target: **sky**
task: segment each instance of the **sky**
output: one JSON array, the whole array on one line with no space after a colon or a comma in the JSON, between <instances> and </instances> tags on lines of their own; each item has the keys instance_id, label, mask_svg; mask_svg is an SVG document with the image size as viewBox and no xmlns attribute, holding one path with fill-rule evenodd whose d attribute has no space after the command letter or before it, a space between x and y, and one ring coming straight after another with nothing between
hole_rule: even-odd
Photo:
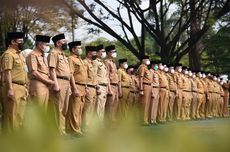
<instances>
[{"instance_id":1,"label":"sky","mask_svg":"<svg viewBox=\"0 0 230 152\"><path fill-rule=\"evenodd\" d=\"M92 41L100 37L103 37L108 39L109 40L113 40L116 39L105 32L103 30L100 34L96 35L88 35L87 30L86 30L89 26L84 23L85 22L80 19L79 18L78 25L76 25L75 34L75 40ZM118 26L118 22L114 21L109 21L107 24L118 33L123 35L123 34L122 30L120 26ZM115 9L118 7L118 4L116 0L104 0L103 2L107 3L110 8ZM139 35L141 32L141 27L138 21L136 20L133 21L133 22L135 29L135 30ZM128 16L125 9L123 9L122 8L121 13L125 20L126 19L127 19L126 21L128 24ZM148 6L148 2L142 2L144 3L140 6L144 8ZM130 33L128 33L129 38L132 38ZM85 1L88 3L89 3L92 1L90 0ZM71 35L69 35L70 40L71 39Z\"/></svg>"}]
</instances>

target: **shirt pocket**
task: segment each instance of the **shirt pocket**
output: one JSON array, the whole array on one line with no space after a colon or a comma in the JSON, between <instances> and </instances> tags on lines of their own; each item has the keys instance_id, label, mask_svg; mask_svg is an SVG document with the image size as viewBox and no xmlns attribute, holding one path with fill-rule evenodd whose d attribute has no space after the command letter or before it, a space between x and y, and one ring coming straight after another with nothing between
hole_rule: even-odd
<instances>
[{"instance_id":1,"label":"shirt pocket","mask_svg":"<svg viewBox=\"0 0 230 152\"><path fill-rule=\"evenodd\" d=\"M22 63L23 61L19 58L15 58L15 60L14 65L15 69L21 69L22 67Z\"/></svg>"}]
</instances>

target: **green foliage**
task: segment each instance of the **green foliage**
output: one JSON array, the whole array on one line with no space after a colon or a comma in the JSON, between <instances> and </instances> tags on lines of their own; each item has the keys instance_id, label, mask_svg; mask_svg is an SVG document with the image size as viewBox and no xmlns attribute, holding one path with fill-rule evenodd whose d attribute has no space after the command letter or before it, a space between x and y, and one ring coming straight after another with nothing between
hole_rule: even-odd
<instances>
[{"instance_id":1,"label":"green foliage","mask_svg":"<svg viewBox=\"0 0 230 152\"><path fill-rule=\"evenodd\" d=\"M205 50L203 54L203 64L205 68L211 71L216 72L221 74L221 73L230 75L230 42L230 27L223 27L217 32L216 33L212 32L209 33L204 40L205 48Z\"/></svg>"}]
</instances>

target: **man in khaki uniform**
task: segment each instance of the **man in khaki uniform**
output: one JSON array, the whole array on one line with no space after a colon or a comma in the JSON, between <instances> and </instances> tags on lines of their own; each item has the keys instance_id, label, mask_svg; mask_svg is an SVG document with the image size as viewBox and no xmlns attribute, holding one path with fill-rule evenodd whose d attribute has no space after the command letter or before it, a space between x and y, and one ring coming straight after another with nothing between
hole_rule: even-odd
<instances>
[{"instance_id":1,"label":"man in khaki uniform","mask_svg":"<svg viewBox=\"0 0 230 152\"><path fill-rule=\"evenodd\" d=\"M97 81L97 95L96 108L96 112L98 117L100 121L102 121L104 120L105 106L107 98L108 89L109 79L109 74L105 64L104 63L103 59L106 57L106 52L103 45L98 45L97 48L97 58L94 63L95 63L96 67Z\"/></svg>"},{"instance_id":2,"label":"man in khaki uniform","mask_svg":"<svg viewBox=\"0 0 230 152\"><path fill-rule=\"evenodd\" d=\"M223 117L228 117L229 115L228 105L229 99L229 90L228 92L230 85L230 81L226 81L228 82L224 82L223 86L224 92L224 98L223 113Z\"/></svg>"},{"instance_id":3,"label":"man in khaki uniform","mask_svg":"<svg viewBox=\"0 0 230 152\"><path fill-rule=\"evenodd\" d=\"M150 121L149 119L150 109L151 111L150 107L152 96L152 90L153 74L148 68L148 67L150 64L149 56L143 56L142 59L142 63L139 67L138 71L140 92L140 101L142 105L141 107L141 111L142 121L143 125L149 125Z\"/></svg>"},{"instance_id":4,"label":"man in khaki uniform","mask_svg":"<svg viewBox=\"0 0 230 152\"><path fill-rule=\"evenodd\" d=\"M4 77L2 78L3 80L2 92L3 100L3 122L2 126L4 131L9 132L15 130L16 130L22 126L22 124L24 113L27 95L28 95L26 87L27 79L27 74L24 68L25 65L23 57L19 54L22 49L24 41L23 40L24 34L19 32L11 32L13 33L8 33L9 46L8 48L4 53L1 58L1 66L3 73Z\"/></svg>"},{"instance_id":5,"label":"man in khaki uniform","mask_svg":"<svg viewBox=\"0 0 230 152\"><path fill-rule=\"evenodd\" d=\"M187 120L191 119L189 118L191 98L191 83L188 77L188 69L187 67L183 67L183 74L184 72L183 81L184 85L183 86L183 94L182 107L182 111L181 116L182 114L182 120Z\"/></svg>"},{"instance_id":6,"label":"man in khaki uniform","mask_svg":"<svg viewBox=\"0 0 230 152\"><path fill-rule=\"evenodd\" d=\"M87 72L86 67L81 58L82 52L81 45L81 41L75 41L68 43L68 44L70 52L70 56L68 58L69 63L70 67L71 75L70 81L72 94L71 95L69 103L69 107L67 117L67 125L70 132L77 135L82 135L81 127L82 121L82 117L83 109L85 101L85 96L87 92L87 85L86 87L88 75Z\"/></svg>"},{"instance_id":7,"label":"man in khaki uniform","mask_svg":"<svg viewBox=\"0 0 230 152\"><path fill-rule=\"evenodd\" d=\"M150 119L151 124L156 125L157 123L157 114L158 110L159 98L159 80L158 61L151 61L151 69L150 69L152 72L153 73L152 92L151 106L151 110Z\"/></svg>"},{"instance_id":8,"label":"man in khaki uniform","mask_svg":"<svg viewBox=\"0 0 230 152\"><path fill-rule=\"evenodd\" d=\"M176 69L175 75L176 77L177 90L176 101L175 111L175 115L174 113L176 120L181 120L181 114L182 106L183 90L183 84L184 86L183 79L183 74L181 73L182 71L182 64L177 64Z\"/></svg>"},{"instance_id":9,"label":"man in khaki uniform","mask_svg":"<svg viewBox=\"0 0 230 152\"><path fill-rule=\"evenodd\" d=\"M128 115L129 107L130 109L131 103L133 101L130 101L129 96L131 90L132 82L132 78L127 74L126 69L128 68L127 59L119 59L119 64L118 75L120 83L121 95L122 95L119 101L119 107L120 119L126 119Z\"/></svg>"},{"instance_id":10,"label":"man in khaki uniform","mask_svg":"<svg viewBox=\"0 0 230 152\"><path fill-rule=\"evenodd\" d=\"M96 66L94 61L96 60L97 56L96 47L94 46L87 46L85 47L86 53L86 57L83 61L85 65L87 72L87 84L88 92L90 92L86 94L86 96L85 103L83 109L83 122L86 128L87 129L92 121L93 114L95 109L96 99L97 91L96 93L97 79Z\"/></svg>"},{"instance_id":11,"label":"man in khaki uniform","mask_svg":"<svg viewBox=\"0 0 230 152\"><path fill-rule=\"evenodd\" d=\"M167 112L169 100L169 87L168 80L166 75L168 71L168 67L164 67L162 63L160 61L159 66L158 64L160 70L159 71L159 85L160 83L159 97L158 114L158 121L161 123L165 123L166 121L167 116Z\"/></svg>"},{"instance_id":12,"label":"man in khaki uniform","mask_svg":"<svg viewBox=\"0 0 230 152\"><path fill-rule=\"evenodd\" d=\"M202 73L202 78L200 80L203 85L204 91L203 97L202 100L201 109L200 113L201 119L205 119L207 117L207 113L209 101L211 94L210 92L212 88L211 89L210 81L205 72Z\"/></svg>"},{"instance_id":13,"label":"man in khaki uniform","mask_svg":"<svg viewBox=\"0 0 230 152\"><path fill-rule=\"evenodd\" d=\"M105 64L109 73L109 80L110 82L108 86L108 93L106 105L106 114L110 123L109 125L113 126L114 124L115 122L116 124L117 119L118 105L118 101L119 93L121 93L121 91L119 87L119 78L117 72L117 68L114 60L116 59L117 53L114 45L110 45L105 48L107 55L107 59L105 60Z\"/></svg>"},{"instance_id":14,"label":"man in khaki uniform","mask_svg":"<svg viewBox=\"0 0 230 152\"><path fill-rule=\"evenodd\" d=\"M209 72L208 77L204 78L203 80L205 84L203 84L207 87L205 87L206 93L206 101L205 106L206 104L206 109L205 116L208 118L212 118L213 116L212 112L213 102L214 96L213 96L215 88L214 89L212 78L213 80L212 76L213 77Z\"/></svg>"},{"instance_id":15,"label":"man in khaki uniform","mask_svg":"<svg viewBox=\"0 0 230 152\"><path fill-rule=\"evenodd\" d=\"M52 96L55 107L57 125L61 135L63 135L67 132L65 132L66 126L66 117L68 108L70 89L70 76L71 76L70 72L69 63L63 51L67 49L67 45L64 34L60 34L53 37L52 40L54 42L54 46L55 46L51 51L48 56L48 62L50 75L51 79L55 82L52 91Z\"/></svg>"},{"instance_id":16,"label":"man in khaki uniform","mask_svg":"<svg viewBox=\"0 0 230 152\"><path fill-rule=\"evenodd\" d=\"M224 91L222 86L223 84L220 80L220 78L218 78L218 94L217 109L217 116L219 117L223 117L223 113L224 99Z\"/></svg>"},{"instance_id":17,"label":"man in khaki uniform","mask_svg":"<svg viewBox=\"0 0 230 152\"><path fill-rule=\"evenodd\" d=\"M169 84L169 102L168 106L167 117L168 121L173 121L173 115L174 105L176 97L177 90L176 79L175 71L173 66L171 65L169 68L169 73L167 73L168 80Z\"/></svg>"},{"instance_id":18,"label":"man in khaki uniform","mask_svg":"<svg viewBox=\"0 0 230 152\"><path fill-rule=\"evenodd\" d=\"M205 87L202 82L201 79L202 79L202 75L200 71L199 73L198 71L196 79L197 89L197 106L195 106L196 108L196 112L194 120L195 119L201 119L202 115L202 104L205 103L205 91L204 87ZM193 113L192 111L192 115L193 117Z\"/></svg>"},{"instance_id":19,"label":"man in khaki uniform","mask_svg":"<svg viewBox=\"0 0 230 152\"><path fill-rule=\"evenodd\" d=\"M33 103L34 102L35 102L40 106L47 110L47 108L49 97L49 85L51 88L54 84L54 81L50 79L49 78L49 70L48 66L44 61L44 52L49 49L50 36L37 35L36 38L36 48L30 53L26 59L29 75L30 80L29 93Z\"/></svg>"},{"instance_id":20,"label":"man in khaki uniform","mask_svg":"<svg viewBox=\"0 0 230 152\"><path fill-rule=\"evenodd\" d=\"M194 120L196 120L196 111L198 99L198 92L197 83L196 74L197 73L193 72L191 78L190 76L190 80L192 84L192 92L191 107L191 111L190 118Z\"/></svg>"},{"instance_id":21,"label":"man in khaki uniform","mask_svg":"<svg viewBox=\"0 0 230 152\"><path fill-rule=\"evenodd\" d=\"M128 98L131 105L130 106L130 111L131 111L133 115L136 120L139 120L139 115L140 117L139 111L138 109L140 105L139 100L139 82L138 78L135 74L135 70L136 66L132 65L130 65L127 70L127 74L128 73L130 77L132 82L131 81L131 85L130 92Z\"/></svg>"}]
</instances>

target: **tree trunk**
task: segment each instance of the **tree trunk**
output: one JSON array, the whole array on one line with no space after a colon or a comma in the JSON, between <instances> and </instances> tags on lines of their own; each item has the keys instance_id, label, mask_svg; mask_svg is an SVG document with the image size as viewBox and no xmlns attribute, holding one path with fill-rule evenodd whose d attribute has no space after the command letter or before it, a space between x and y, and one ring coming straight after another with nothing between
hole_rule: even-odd
<instances>
[{"instance_id":1,"label":"tree trunk","mask_svg":"<svg viewBox=\"0 0 230 152\"><path fill-rule=\"evenodd\" d=\"M191 49L190 48L189 55L189 65L192 70L201 70L201 61L200 52L202 49L202 44L201 39L194 44L189 44ZM198 11L195 11L195 4L196 0L190 0L190 2L191 12L190 12L193 19L192 20L190 28L190 36L192 41L194 41L194 39L196 39L195 35L201 30L200 27L199 19L198 18Z\"/></svg>"}]
</instances>

